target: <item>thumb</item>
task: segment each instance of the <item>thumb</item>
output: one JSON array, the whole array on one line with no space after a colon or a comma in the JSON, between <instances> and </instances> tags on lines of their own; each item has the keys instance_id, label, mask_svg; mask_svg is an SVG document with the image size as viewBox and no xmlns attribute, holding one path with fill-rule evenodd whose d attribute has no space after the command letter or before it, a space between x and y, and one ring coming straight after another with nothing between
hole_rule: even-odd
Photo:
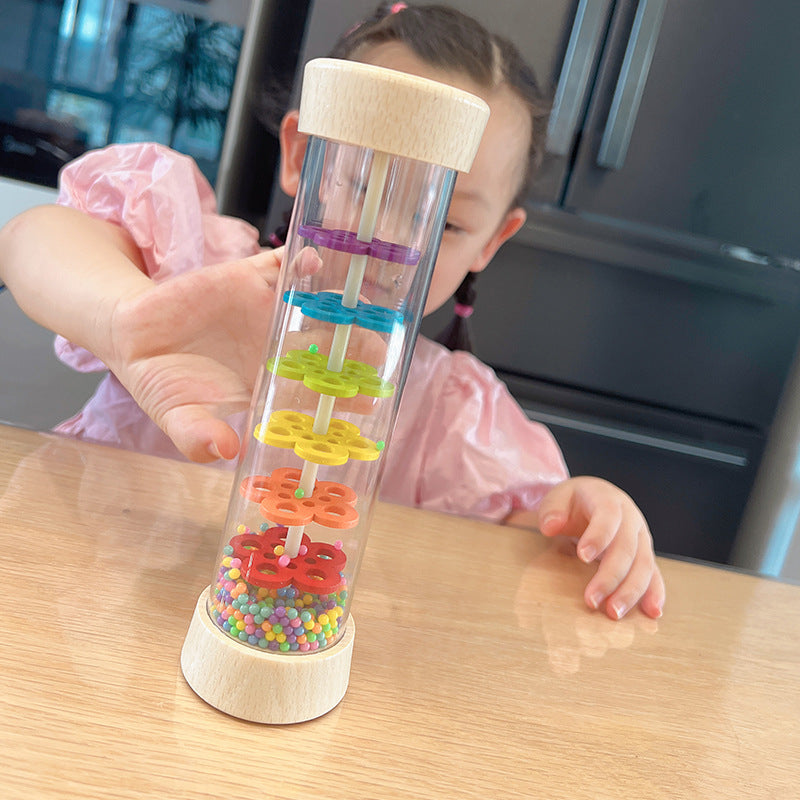
<instances>
[{"instance_id":1,"label":"thumb","mask_svg":"<svg viewBox=\"0 0 800 800\"><path fill-rule=\"evenodd\" d=\"M285 245L274 249L265 249L244 259L252 264L260 275L273 290L277 284L279 273L284 261L285 251ZM322 267L323 263L321 258L315 249L311 247L303 247L287 267L299 277L312 276Z\"/></svg>"},{"instance_id":2,"label":"thumb","mask_svg":"<svg viewBox=\"0 0 800 800\"><path fill-rule=\"evenodd\" d=\"M183 455L193 462L206 463L220 459L230 460L236 457L239 451L239 436L226 422L216 418L200 405L186 405L173 410L165 416L163 429Z\"/></svg>"},{"instance_id":3,"label":"thumb","mask_svg":"<svg viewBox=\"0 0 800 800\"><path fill-rule=\"evenodd\" d=\"M250 264L264 281L274 290L277 280L283 257L284 248L280 247L273 250L265 249L255 254L245 257L243 261Z\"/></svg>"}]
</instances>

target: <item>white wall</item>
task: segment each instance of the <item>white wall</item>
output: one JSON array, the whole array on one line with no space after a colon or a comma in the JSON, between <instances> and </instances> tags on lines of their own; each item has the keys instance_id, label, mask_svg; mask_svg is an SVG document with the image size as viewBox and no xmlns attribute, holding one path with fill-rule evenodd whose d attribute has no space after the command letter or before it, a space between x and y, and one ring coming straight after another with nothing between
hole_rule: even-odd
<instances>
[{"instance_id":1,"label":"white wall","mask_svg":"<svg viewBox=\"0 0 800 800\"><path fill-rule=\"evenodd\" d=\"M0 421L35 429L47 429L77 412L93 391L100 376L79 374L61 364L53 353L53 335L27 318L20 310L8 291L0 291ZM0 227L23 210L33 206L52 202L56 196L55 190L11 180L0 177Z\"/></svg>"},{"instance_id":2,"label":"white wall","mask_svg":"<svg viewBox=\"0 0 800 800\"><path fill-rule=\"evenodd\" d=\"M9 179L4 177L0 177L0 228L13 217L22 211L33 206L54 202L58 192L54 189Z\"/></svg>"}]
</instances>

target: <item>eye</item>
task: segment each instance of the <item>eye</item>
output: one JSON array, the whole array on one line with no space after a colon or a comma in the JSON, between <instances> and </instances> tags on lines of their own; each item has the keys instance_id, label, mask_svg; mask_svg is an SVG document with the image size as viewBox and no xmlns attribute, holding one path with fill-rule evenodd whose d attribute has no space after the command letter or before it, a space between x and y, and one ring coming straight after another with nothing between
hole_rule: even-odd
<instances>
[{"instance_id":1,"label":"eye","mask_svg":"<svg viewBox=\"0 0 800 800\"><path fill-rule=\"evenodd\" d=\"M455 234L463 233L463 228L460 227L448 221L444 227L445 232L449 232Z\"/></svg>"}]
</instances>

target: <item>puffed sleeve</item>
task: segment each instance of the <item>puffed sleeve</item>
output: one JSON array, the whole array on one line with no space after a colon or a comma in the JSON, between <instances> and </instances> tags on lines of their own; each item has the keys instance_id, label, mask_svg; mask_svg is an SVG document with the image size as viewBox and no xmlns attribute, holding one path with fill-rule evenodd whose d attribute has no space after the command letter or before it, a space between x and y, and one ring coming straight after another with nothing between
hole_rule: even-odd
<instances>
[{"instance_id":1,"label":"puffed sleeve","mask_svg":"<svg viewBox=\"0 0 800 800\"><path fill-rule=\"evenodd\" d=\"M259 250L257 230L243 220L217 214L213 189L192 159L158 143L112 145L87 153L64 167L60 173L58 203L120 226L128 232L141 251L147 274L157 281L208 265L254 254ZM93 371L106 368L93 355L58 336L55 346L58 357L79 371Z\"/></svg>"},{"instance_id":2,"label":"puffed sleeve","mask_svg":"<svg viewBox=\"0 0 800 800\"><path fill-rule=\"evenodd\" d=\"M390 483L385 499L409 503L429 509L500 522L514 510L533 510L548 490L569 476L560 450L548 428L528 418L492 370L470 354L461 352L451 353L424 339L420 339L404 393L389 456L396 457L386 470ZM415 494L403 496L402 480Z\"/></svg>"}]
</instances>

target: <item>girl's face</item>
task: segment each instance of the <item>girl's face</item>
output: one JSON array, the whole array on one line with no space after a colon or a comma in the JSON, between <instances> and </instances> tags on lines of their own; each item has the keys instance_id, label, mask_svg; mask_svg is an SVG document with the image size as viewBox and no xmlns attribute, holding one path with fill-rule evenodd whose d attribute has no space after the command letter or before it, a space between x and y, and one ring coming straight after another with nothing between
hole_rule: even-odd
<instances>
[{"instance_id":1,"label":"girl's face","mask_svg":"<svg viewBox=\"0 0 800 800\"><path fill-rule=\"evenodd\" d=\"M420 59L406 46L396 41L371 48L360 54L359 61L439 81L478 95L490 105L491 114L470 172L458 174L425 310L426 314L435 311L451 297L469 271L478 272L484 269L500 246L524 224L526 215L522 208L510 207L525 171L530 133L530 120L524 104L506 85L488 93L460 73L433 68ZM290 112L284 120L281 131L281 187L290 196L296 194L306 139L296 131L297 112Z\"/></svg>"},{"instance_id":2,"label":"girl's face","mask_svg":"<svg viewBox=\"0 0 800 800\"><path fill-rule=\"evenodd\" d=\"M400 42L391 42L371 48L361 55L360 60L373 65L389 68L452 85L481 97L490 105L491 115L470 172L458 174L425 310L426 314L436 310L452 296L468 271L478 272L484 269L500 246L524 224L526 216L524 209L510 207L525 171L530 133L530 120L522 101L505 85L491 92L480 88L464 75L431 67Z\"/></svg>"}]
</instances>

